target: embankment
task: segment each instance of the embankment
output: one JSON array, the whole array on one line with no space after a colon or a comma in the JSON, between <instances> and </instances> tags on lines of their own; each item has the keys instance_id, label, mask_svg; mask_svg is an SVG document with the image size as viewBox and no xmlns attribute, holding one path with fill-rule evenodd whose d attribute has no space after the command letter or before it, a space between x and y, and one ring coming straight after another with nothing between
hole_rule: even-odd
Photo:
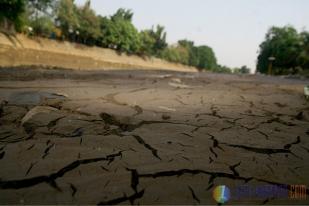
<instances>
[{"instance_id":1,"label":"embankment","mask_svg":"<svg viewBox=\"0 0 309 206\"><path fill-rule=\"evenodd\" d=\"M15 36L11 36L0 33L0 66L3 67L30 66L40 66L64 68L82 70L101 70L124 69L134 69L157 70L167 70L187 72L195 72L196 68L188 67L183 65L171 63L157 58L144 58L134 55L119 54L115 51L110 49L105 49L97 47L89 47L84 45L36 37L30 38L22 34L18 34Z\"/></svg>"}]
</instances>

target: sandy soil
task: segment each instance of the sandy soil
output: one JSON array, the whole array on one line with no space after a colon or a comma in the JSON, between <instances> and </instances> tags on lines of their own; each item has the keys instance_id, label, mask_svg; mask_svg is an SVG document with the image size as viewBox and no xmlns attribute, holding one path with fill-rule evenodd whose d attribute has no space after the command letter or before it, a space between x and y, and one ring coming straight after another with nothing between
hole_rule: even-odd
<instances>
[{"instance_id":1,"label":"sandy soil","mask_svg":"<svg viewBox=\"0 0 309 206\"><path fill-rule=\"evenodd\" d=\"M36 79L31 78L33 71L11 73L10 80L8 70L1 70L0 93L1 104L0 117L0 204L217 204L212 195L217 185L227 185L232 193L228 204L309 204L308 199L293 199L290 192L284 197L275 197L274 193L260 191L251 197L239 192L241 188L257 188L273 186L287 192L290 185L309 185L309 110L308 103L303 96L303 86L309 83L304 81L262 76L240 76L197 73L183 73L155 71L120 71L94 72L52 71L38 70Z\"/></svg>"}]
</instances>

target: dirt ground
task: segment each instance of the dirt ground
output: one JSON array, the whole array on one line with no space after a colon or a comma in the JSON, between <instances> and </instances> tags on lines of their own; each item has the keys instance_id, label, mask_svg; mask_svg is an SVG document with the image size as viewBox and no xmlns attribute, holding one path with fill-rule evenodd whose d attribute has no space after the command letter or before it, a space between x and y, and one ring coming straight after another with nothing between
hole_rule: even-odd
<instances>
[{"instance_id":1,"label":"dirt ground","mask_svg":"<svg viewBox=\"0 0 309 206\"><path fill-rule=\"evenodd\" d=\"M309 84L306 80L285 79L280 77L223 75L204 73L187 73L155 71L120 71L88 72L57 70L9 70L1 69L0 74L0 98L1 102L0 117L0 204L217 204L212 194L217 185L226 185L230 190L230 198L227 204L308 204L309 200L302 197L293 195L293 185L309 185L309 105L303 95L303 86ZM280 188L285 195L278 197L274 191L266 192L263 188ZM254 191L248 195L244 188Z\"/></svg>"}]
</instances>

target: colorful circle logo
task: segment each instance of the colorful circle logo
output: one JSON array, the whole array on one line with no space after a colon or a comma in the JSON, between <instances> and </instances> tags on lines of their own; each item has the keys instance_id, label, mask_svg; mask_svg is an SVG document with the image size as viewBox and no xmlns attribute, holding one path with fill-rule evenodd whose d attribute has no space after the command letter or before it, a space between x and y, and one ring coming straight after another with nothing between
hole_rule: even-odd
<instances>
[{"instance_id":1,"label":"colorful circle logo","mask_svg":"<svg viewBox=\"0 0 309 206\"><path fill-rule=\"evenodd\" d=\"M223 185L220 185L216 187L213 191L213 197L218 203L222 204L227 202L230 198L230 190L227 186Z\"/></svg>"}]
</instances>

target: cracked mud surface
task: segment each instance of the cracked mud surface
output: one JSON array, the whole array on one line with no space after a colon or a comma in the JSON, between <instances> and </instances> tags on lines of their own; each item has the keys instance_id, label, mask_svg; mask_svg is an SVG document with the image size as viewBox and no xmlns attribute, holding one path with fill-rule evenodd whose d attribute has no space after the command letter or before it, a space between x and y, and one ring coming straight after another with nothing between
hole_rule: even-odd
<instances>
[{"instance_id":1,"label":"cracked mud surface","mask_svg":"<svg viewBox=\"0 0 309 206\"><path fill-rule=\"evenodd\" d=\"M269 185L309 185L309 103L305 101L302 91L304 85L309 82L265 77L153 72L109 72L103 79L67 80L0 81L0 204L217 204L212 197L212 190L218 185L226 185L232 190L242 185L252 186ZM279 198L231 199L230 204L308 204L308 200L277 199Z\"/></svg>"}]
</instances>

